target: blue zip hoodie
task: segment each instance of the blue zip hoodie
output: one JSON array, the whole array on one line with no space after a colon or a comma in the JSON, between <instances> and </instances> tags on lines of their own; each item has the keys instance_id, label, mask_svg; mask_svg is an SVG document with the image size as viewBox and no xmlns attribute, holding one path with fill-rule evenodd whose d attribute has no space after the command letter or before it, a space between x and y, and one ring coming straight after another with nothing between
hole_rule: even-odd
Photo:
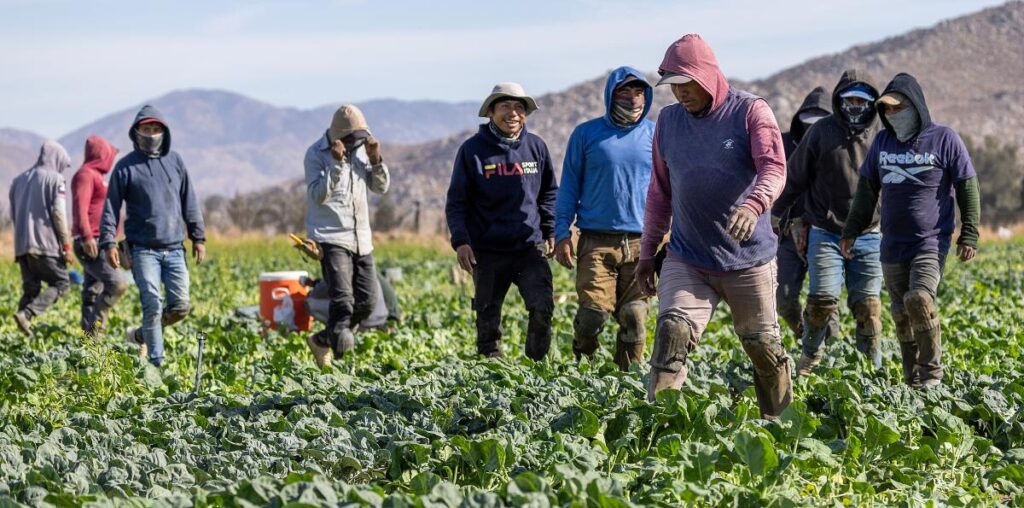
<instances>
[{"instance_id":1,"label":"blue zip hoodie","mask_svg":"<svg viewBox=\"0 0 1024 508\"><path fill-rule=\"evenodd\" d=\"M611 114L615 89L631 75L644 81L644 74L632 67L622 66L611 72L605 86L605 115L582 123L575 128L569 139L564 160L556 207L555 232L556 242L570 237L570 227L575 219L578 228L588 230L642 233L647 190L651 175L654 122L646 118L652 106L653 90L648 84L645 91L645 105L640 121L630 126L617 125L612 119Z\"/></svg>"},{"instance_id":2,"label":"blue zip hoodie","mask_svg":"<svg viewBox=\"0 0 1024 508\"><path fill-rule=\"evenodd\" d=\"M445 210L453 249L468 244L475 250L513 252L534 248L540 243L553 236L555 203L557 186L548 149L545 143L540 137L528 132L524 126L518 142L511 146L500 141L487 124L482 124L477 133L464 142L457 153L449 188Z\"/></svg>"},{"instance_id":3,"label":"blue zip hoodie","mask_svg":"<svg viewBox=\"0 0 1024 508\"><path fill-rule=\"evenodd\" d=\"M117 162L111 176L101 224L100 247L105 250L115 245L117 222L123 203L126 207L125 235L128 242L134 246L158 249L181 248L186 235L195 243L205 242L204 224L199 202L192 185L184 162L178 153L170 150L171 134L168 124L154 107L146 104L138 113L128 133L135 149ZM150 157L138 148L135 131L140 122L148 119L158 120L165 128L159 157Z\"/></svg>"}]
</instances>

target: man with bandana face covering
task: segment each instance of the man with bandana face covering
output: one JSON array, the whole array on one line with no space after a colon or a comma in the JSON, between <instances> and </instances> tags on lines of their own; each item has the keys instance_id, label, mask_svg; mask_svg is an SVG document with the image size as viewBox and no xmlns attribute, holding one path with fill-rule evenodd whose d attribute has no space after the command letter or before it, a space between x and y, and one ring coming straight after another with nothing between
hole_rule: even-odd
<instances>
[{"instance_id":1,"label":"man with bandana face covering","mask_svg":"<svg viewBox=\"0 0 1024 508\"><path fill-rule=\"evenodd\" d=\"M192 242L192 255L198 265L205 259L205 228L200 206L183 159L177 152L171 150L171 130L161 114L149 104L139 111L129 131L135 149L117 162L111 176L101 221L99 247L105 252L108 263L115 269L123 265L130 267L141 298L143 315L142 326L127 329L126 338L129 343L139 345L141 354L158 367L164 359L163 328L184 319L189 311L189 277L184 246L186 235ZM122 205L126 207L124 230L128 248L123 258L115 243L118 223ZM165 286L166 296L161 292L161 285Z\"/></svg>"},{"instance_id":2,"label":"man with bandana face covering","mask_svg":"<svg viewBox=\"0 0 1024 508\"><path fill-rule=\"evenodd\" d=\"M606 114L576 126L568 142L557 199L555 221L556 261L571 270L575 259L579 264L575 280L580 304L575 317L573 351L578 356L592 356L598 347L598 338L608 317L612 316L619 325L614 356L619 368L625 371L632 364L642 362L646 339L645 327L647 315L646 299L633 277L639 254L646 194L651 172L651 153L654 123L644 118L652 105L653 91L641 72L629 67L619 67L609 75L605 89ZM574 222L581 232L574 252L570 228Z\"/></svg>"},{"instance_id":3,"label":"man with bandana face covering","mask_svg":"<svg viewBox=\"0 0 1024 508\"><path fill-rule=\"evenodd\" d=\"M363 113L354 105L343 105L335 113L329 128L306 152L304 163L307 192L307 235L309 240L318 244L323 278L327 283L330 302L328 323L325 330L307 337L307 343L318 366L322 367L356 347L352 327L371 315L376 299L376 280L368 206L368 191L380 194L386 193L390 183L389 171L382 158L380 144L371 134Z\"/></svg>"},{"instance_id":4,"label":"man with bandana face covering","mask_svg":"<svg viewBox=\"0 0 1024 508\"><path fill-rule=\"evenodd\" d=\"M822 346L838 328L831 324L837 319L840 295L845 282L848 295L847 304L852 309L856 322L856 347L880 368L881 310L880 298L882 275L879 254L880 239L877 214L859 231L853 257L847 260L839 253L839 239L854 195L857 173L871 139L877 130L874 102L878 95L877 90L854 70L846 70L832 93L833 115L814 123L787 162L788 178L785 190L773 209L773 215L779 216L799 199L804 203L804 219L811 225L807 240L809 283L808 300L803 315L802 353L797 368L798 375L809 375L822 359Z\"/></svg>"},{"instance_id":5,"label":"man with bandana face covering","mask_svg":"<svg viewBox=\"0 0 1024 508\"><path fill-rule=\"evenodd\" d=\"M943 376L940 323L935 298L955 225L954 203L959 208L962 226L957 243L957 257L963 262L971 261L976 253L980 215L980 194L976 172L963 142L952 128L932 122L921 86L912 75L900 73L890 82L878 102L878 112L885 129L876 136L861 167L856 196L842 234L841 251L847 257L855 256L857 232L871 222L881 194L881 258L885 281L891 298L891 310L900 344L905 381L909 386L927 389L939 385Z\"/></svg>"}]
</instances>

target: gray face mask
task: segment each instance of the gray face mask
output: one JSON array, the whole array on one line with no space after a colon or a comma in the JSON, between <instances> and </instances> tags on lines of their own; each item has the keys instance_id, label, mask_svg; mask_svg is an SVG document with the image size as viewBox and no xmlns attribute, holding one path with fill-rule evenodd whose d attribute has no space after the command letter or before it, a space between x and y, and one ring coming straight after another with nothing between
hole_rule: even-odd
<instances>
[{"instance_id":1,"label":"gray face mask","mask_svg":"<svg viewBox=\"0 0 1024 508\"><path fill-rule=\"evenodd\" d=\"M920 128L920 117L914 107L908 107L898 112L887 114L886 119L891 126L897 139L902 142L906 142L915 136L918 132Z\"/></svg>"},{"instance_id":2,"label":"gray face mask","mask_svg":"<svg viewBox=\"0 0 1024 508\"><path fill-rule=\"evenodd\" d=\"M136 141L140 150L151 157L158 157L160 154L164 133L160 133L155 135L145 135L136 131Z\"/></svg>"}]
</instances>

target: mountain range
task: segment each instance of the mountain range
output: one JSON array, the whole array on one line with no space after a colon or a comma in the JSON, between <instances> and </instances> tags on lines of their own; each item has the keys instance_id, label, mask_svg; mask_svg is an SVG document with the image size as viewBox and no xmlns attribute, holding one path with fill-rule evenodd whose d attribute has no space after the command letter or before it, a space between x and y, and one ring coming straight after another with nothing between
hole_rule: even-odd
<instances>
[{"instance_id":1,"label":"mountain range","mask_svg":"<svg viewBox=\"0 0 1024 508\"><path fill-rule=\"evenodd\" d=\"M899 71L916 75L925 90L933 118L973 137L991 136L1024 148L1024 2L1014 1L932 26L816 58L755 81L730 83L766 98L784 131L788 128L792 114L807 92L819 85L831 90L844 69L857 68L880 89ZM173 92L150 101L167 115L174 137L175 149L183 154L201 195L230 195L279 186L282 192L297 192L294 182L302 176L301 158L307 146L325 129L337 104L306 110L275 106L227 91L187 90ZM441 207L454 156L460 143L477 128L476 101L456 103L382 100L360 103L376 135L385 143L385 154L394 175L393 188L396 204L420 201L437 214ZM603 113L603 75L557 92L536 97L541 109L528 119L529 130L544 137L559 167L567 138L576 124ZM42 138L35 134L0 128L0 201L5 199L10 178L33 162ZM124 152L128 149L127 129L139 105L130 106L59 138L79 163L84 139L91 134L103 135ZM674 100L666 87L657 87L651 118Z\"/></svg>"}]
</instances>

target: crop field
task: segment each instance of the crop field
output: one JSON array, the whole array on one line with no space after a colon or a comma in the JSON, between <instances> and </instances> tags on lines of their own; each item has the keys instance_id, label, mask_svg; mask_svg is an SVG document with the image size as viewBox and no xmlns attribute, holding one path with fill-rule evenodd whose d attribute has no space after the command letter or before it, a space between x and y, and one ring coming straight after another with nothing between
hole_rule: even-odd
<instances>
[{"instance_id":1,"label":"crop field","mask_svg":"<svg viewBox=\"0 0 1024 508\"><path fill-rule=\"evenodd\" d=\"M691 359L691 374L684 391L664 391L653 404L645 400L646 367L620 374L611 359L614 328L606 326L596 361L577 364L571 353L573 298L556 305L553 352L543 362L530 362L522 352L527 315L517 294L506 301L504 359L476 359L470 290L451 283L452 253L419 246L389 243L377 249L378 266L401 267L405 276L396 286L407 320L394 332L361 332L357 352L323 371L316 369L301 334L261 333L260 324L233 317L235 307L256 304L259 272L297 268L318 272L282 241L211 244L208 263L192 269L192 316L167 332L167 360L161 370L150 366L122 341L123 331L142 316L134 288L115 308L105 335L89 339L78 332L78 287L38 320L32 339L19 334L11 318L21 291L17 267L7 259L0 267L0 507L25 505L486 507L505 506L933 506L1024 505L1024 243L983 244L978 259L966 265L950 258L939 294L947 375L943 386L923 393L904 387L891 318L885 310L884 367L876 372L856 351L851 340L834 340L817 375L795 380L794 402L777 422L759 419L748 360L732 330L727 306L722 306ZM197 333L206 334L202 391L193 397ZM573 292L572 273L554 265L556 294ZM843 308L842 335L852 337L854 320ZM799 355L793 335L783 331L791 356ZM653 311L647 337L653 341Z\"/></svg>"}]
</instances>

